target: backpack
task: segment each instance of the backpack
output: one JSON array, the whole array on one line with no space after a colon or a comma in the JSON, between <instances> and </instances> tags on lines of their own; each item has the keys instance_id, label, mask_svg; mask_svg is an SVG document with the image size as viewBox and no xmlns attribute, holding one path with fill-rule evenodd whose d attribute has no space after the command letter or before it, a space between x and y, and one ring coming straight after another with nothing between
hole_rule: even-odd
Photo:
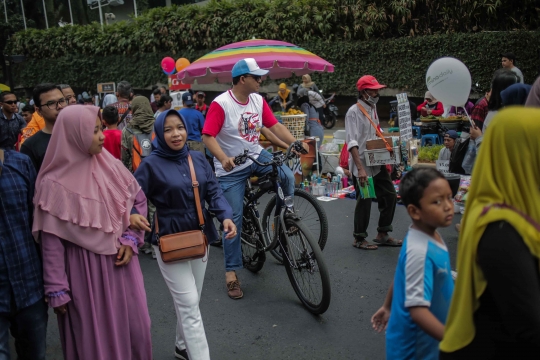
<instances>
[{"instance_id":1,"label":"backpack","mask_svg":"<svg viewBox=\"0 0 540 360\"><path fill-rule=\"evenodd\" d=\"M134 173L141 163L143 159L151 154L152 150L152 142L155 138L155 134L152 130L152 134L146 134L142 133L140 134L136 134L132 133L133 137L132 154L132 167Z\"/></svg>"}]
</instances>

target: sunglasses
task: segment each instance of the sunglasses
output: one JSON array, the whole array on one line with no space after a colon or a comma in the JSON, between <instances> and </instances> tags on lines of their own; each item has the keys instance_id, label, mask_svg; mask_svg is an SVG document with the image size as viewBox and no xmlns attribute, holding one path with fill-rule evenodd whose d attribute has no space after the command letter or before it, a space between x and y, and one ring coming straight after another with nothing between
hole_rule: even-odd
<instances>
[{"instance_id":1,"label":"sunglasses","mask_svg":"<svg viewBox=\"0 0 540 360\"><path fill-rule=\"evenodd\" d=\"M17 103L17 101L9 100L11 101L3 101L4 104L12 105Z\"/></svg>"},{"instance_id":2,"label":"sunglasses","mask_svg":"<svg viewBox=\"0 0 540 360\"><path fill-rule=\"evenodd\" d=\"M244 75L244 77L249 77L253 78L256 82L258 82L262 81L262 77L261 76L249 75Z\"/></svg>"}]
</instances>

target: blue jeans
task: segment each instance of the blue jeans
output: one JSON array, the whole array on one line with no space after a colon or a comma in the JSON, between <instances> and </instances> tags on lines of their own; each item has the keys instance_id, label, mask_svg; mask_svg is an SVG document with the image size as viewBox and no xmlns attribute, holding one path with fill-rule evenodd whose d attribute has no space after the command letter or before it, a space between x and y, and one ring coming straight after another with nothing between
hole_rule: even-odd
<instances>
[{"instance_id":1,"label":"blue jeans","mask_svg":"<svg viewBox=\"0 0 540 360\"><path fill-rule=\"evenodd\" d=\"M233 211L233 220L237 228L237 236L230 240L223 238L223 245L226 271L234 271L243 268L240 236L242 228L243 201L246 184L246 180L253 176L261 176L272 171L272 166L262 167L252 162L251 166L245 168L240 171L217 178L225 197ZM285 196L292 196L294 193L294 177L292 171L286 165L282 165L279 169L282 188ZM271 161L272 155L268 152L263 150L259 155L258 160L265 163Z\"/></svg>"},{"instance_id":2,"label":"blue jeans","mask_svg":"<svg viewBox=\"0 0 540 360\"><path fill-rule=\"evenodd\" d=\"M15 340L15 346L17 354L19 360L45 360L47 320L48 320L47 305L42 298L34 304L20 310L7 313L0 313L0 360L10 360L9 337L10 330ZM12 309L16 308L13 304Z\"/></svg>"}]
</instances>

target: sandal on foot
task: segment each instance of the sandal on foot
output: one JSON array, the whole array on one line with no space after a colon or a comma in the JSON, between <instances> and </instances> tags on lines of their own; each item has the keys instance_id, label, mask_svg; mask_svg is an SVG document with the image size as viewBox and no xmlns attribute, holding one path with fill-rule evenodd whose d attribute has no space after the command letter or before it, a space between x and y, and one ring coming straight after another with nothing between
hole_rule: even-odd
<instances>
[{"instance_id":1,"label":"sandal on foot","mask_svg":"<svg viewBox=\"0 0 540 360\"><path fill-rule=\"evenodd\" d=\"M387 234L381 239L376 238L372 241L381 246L400 247L404 244L402 240L397 240L391 237Z\"/></svg>"},{"instance_id":2,"label":"sandal on foot","mask_svg":"<svg viewBox=\"0 0 540 360\"><path fill-rule=\"evenodd\" d=\"M356 248L363 250L377 250L378 248L378 246L373 244L369 244L366 240L358 240L360 241L355 240L355 243L352 245Z\"/></svg>"}]
</instances>

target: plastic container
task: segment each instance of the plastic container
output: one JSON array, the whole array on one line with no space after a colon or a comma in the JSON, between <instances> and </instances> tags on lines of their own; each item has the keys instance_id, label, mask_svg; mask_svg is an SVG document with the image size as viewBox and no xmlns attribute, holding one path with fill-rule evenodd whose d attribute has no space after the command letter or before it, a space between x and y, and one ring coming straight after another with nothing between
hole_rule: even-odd
<instances>
[{"instance_id":1,"label":"plastic container","mask_svg":"<svg viewBox=\"0 0 540 360\"><path fill-rule=\"evenodd\" d=\"M346 138L346 134L345 130L338 130L333 133L333 135L334 139L343 140L347 139Z\"/></svg>"}]
</instances>

